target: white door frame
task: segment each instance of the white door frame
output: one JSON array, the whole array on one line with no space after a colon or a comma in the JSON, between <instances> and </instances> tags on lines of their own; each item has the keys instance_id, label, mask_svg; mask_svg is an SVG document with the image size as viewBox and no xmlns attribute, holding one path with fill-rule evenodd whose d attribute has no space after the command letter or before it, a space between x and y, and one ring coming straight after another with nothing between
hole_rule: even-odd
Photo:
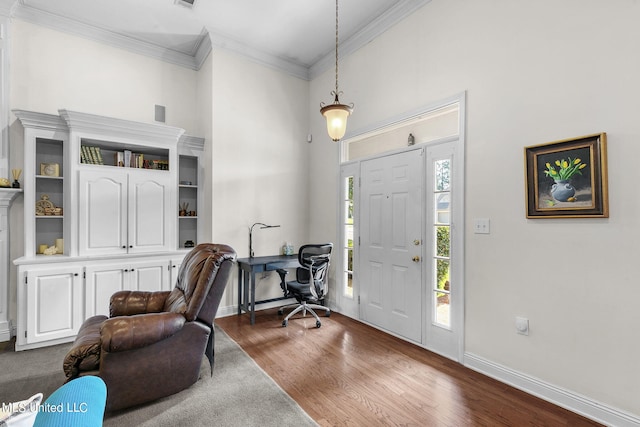
<instances>
[{"instance_id":1,"label":"white door frame","mask_svg":"<svg viewBox=\"0 0 640 427\"><path fill-rule=\"evenodd\" d=\"M367 129L348 134L341 144L341 153L346 153L345 141L369 133L378 133L386 127L396 127L442 107L457 103L459 108L458 135L435 140L379 155L387 155L416 148L421 144L428 150L431 146L452 143L452 149L454 162L451 222L451 256L452 260L451 279L458 285L456 298L452 300L452 309L451 326L455 333L456 344L453 352L447 352L445 356L462 363L464 355L464 331L465 277L464 273L465 257L464 241L465 227L465 208L464 203L465 181L466 101L466 91L452 97L409 112L382 123L375 124ZM358 295L360 288L359 275L355 266L354 269L353 286L354 298L349 299L343 295L342 271L344 266L341 258L337 264L336 283L337 292L336 303L341 313L359 320ZM351 175L360 181L359 162L378 156L371 156L341 164L339 181L340 189L338 193L340 198L338 237L340 243L344 237L342 224L344 199L342 187L344 176ZM359 253L357 243L354 248L354 265L359 266ZM359 223L354 230L354 239L360 239ZM354 200L359 200L359 185L354 190ZM359 209L356 205L354 214L356 221L359 216ZM433 351L438 351L428 347L424 341L427 337L423 334L423 346ZM429 276L424 274L425 280Z\"/></svg>"}]
</instances>

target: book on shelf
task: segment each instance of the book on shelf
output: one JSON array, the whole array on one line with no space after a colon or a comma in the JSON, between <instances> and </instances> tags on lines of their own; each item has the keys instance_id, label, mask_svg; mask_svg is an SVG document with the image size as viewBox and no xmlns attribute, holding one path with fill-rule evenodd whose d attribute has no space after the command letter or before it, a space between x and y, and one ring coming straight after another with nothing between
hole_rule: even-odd
<instances>
[{"instance_id":1,"label":"book on shelf","mask_svg":"<svg viewBox=\"0 0 640 427\"><path fill-rule=\"evenodd\" d=\"M131 167L131 162L132 152L129 150L124 150L124 163L125 167Z\"/></svg>"},{"instance_id":2,"label":"book on shelf","mask_svg":"<svg viewBox=\"0 0 640 427\"><path fill-rule=\"evenodd\" d=\"M92 146L81 145L80 153L81 159L81 163L90 164L103 165L104 163L102 156L100 147Z\"/></svg>"}]
</instances>

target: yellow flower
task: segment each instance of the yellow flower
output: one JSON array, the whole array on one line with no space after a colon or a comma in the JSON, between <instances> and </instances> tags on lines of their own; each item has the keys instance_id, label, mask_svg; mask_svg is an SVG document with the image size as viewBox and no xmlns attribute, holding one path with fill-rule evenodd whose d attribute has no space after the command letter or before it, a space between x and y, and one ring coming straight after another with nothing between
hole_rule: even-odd
<instances>
[{"instance_id":1,"label":"yellow flower","mask_svg":"<svg viewBox=\"0 0 640 427\"><path fill-rule=\"evenodd\" d=\"M578 169L582 169L588 165L584 164L581 164L578 168Z\"/></svg>"},{"instance_id":2,"label":"yellow flower","mask_svg":"<svg viewBox=\"0 0 640 427\"><path fill-rule=\"evenodd\" d=\"M569 167L568 166L568 163L565 161L562 162L562 167L565 168Z\"/></svg>"},{"instance_id":3,"label":"yellow flower","mask_svg":"<svg viewBox=\"0 0 640 427\"><path fill-rule=\"evenodd\" d=\"M580 163L581 161L581 159L577 158L574 160L574 164L576 164L576 165Z\"/></svg>"},{"instance_id":4,"label":"yellow flower","mask_svg":"<svg viewBox=\"0 0 640 427\"><path fill-rule=\"evenodd\" d=\"M551 167L550 163L548 161L546 164L547 169L550 169Z\"/></svg>"},{"instance_id":5,"label":"yellow flower","mask_svg":"<svg viewBox=\"0 0 640 427\"><path fill-rule=\"evenodd\" d=\"M555 163L557 166L561 166L560 160L556 160Z\"/></svg>"},{"instance_id":6,"label":"yellow flower","mask_svg":"<svg viewBox=\"0 0 640 427\"><path fill-rule=\"evenodd\" d=\"M558 174L557 173L556 171L552 169L550 172L550 174L554 176Z\"/></svg>"}]
</instances>

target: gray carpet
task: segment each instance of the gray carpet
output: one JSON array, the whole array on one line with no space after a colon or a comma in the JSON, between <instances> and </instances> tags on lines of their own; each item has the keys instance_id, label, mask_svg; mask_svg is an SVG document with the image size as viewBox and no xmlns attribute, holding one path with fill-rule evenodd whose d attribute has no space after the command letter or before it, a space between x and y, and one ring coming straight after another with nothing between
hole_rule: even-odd
<instances>
[{"instance_id":1,"label":"gray carpet","mask_svg":"<svg viewBox=\"0 0 640 427\"><path fill-rule=\"evenodd\" d=\"M245 352L220 329L216 327L215 344L215 367L211 378L207 359L203 358L199 381L187 390L145 405L105 415L104 426L174 426L178 425L199 426L313 426L317 425ZM70 344L65 344L39 349L19 352L5 351L0 352L0 403L23 400L40 391L46 398L65 381L61 364Z\"/></svg>"}]
</instances>

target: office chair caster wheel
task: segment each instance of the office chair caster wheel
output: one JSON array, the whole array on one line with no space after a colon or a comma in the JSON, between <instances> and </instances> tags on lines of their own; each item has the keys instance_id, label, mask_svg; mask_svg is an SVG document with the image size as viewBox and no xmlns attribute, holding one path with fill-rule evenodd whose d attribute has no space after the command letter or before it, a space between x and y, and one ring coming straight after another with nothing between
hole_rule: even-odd
<instances>
[{"instance_id":1,"label":"office chair caster wheel","mask_svg":"<svg viewBox=\"0 0 640 427\"><path fill-rule=\"evenodd\" d=\"M325 313L325 317L330 317L331 312L330 310L326 310Z\"/></svg>"},{"instance_id":2,"label":"office chair caster wheel","mask_svg":"<svg viewBox=\"0 0 640 427\"><path fill-rule=\"evenodd\" d=\"M321 323L320 321L316 321L316 328L320 328L321 327Z\"/></svg>"},{"instance_id":3,"label":"office chair caster wheel","mask_svg":"<svg viewBox=\"0 0 640 427\"><path fill-rule=\"evenodd\" d=\"M287 327L288 323L287 319L286 321L285 319L282 323L282 327Z\"/></svg>"},{"instance_id":4,"label":"office chair caster wheel","mask_svg":"<svg viewBox=\"0 0 640 427\"><path fill-rule=\"evenodd\" d=\"M281 309L279 309L277 313L279 315L283 315L283 310Z\"/></svg>"}]
</instances>

